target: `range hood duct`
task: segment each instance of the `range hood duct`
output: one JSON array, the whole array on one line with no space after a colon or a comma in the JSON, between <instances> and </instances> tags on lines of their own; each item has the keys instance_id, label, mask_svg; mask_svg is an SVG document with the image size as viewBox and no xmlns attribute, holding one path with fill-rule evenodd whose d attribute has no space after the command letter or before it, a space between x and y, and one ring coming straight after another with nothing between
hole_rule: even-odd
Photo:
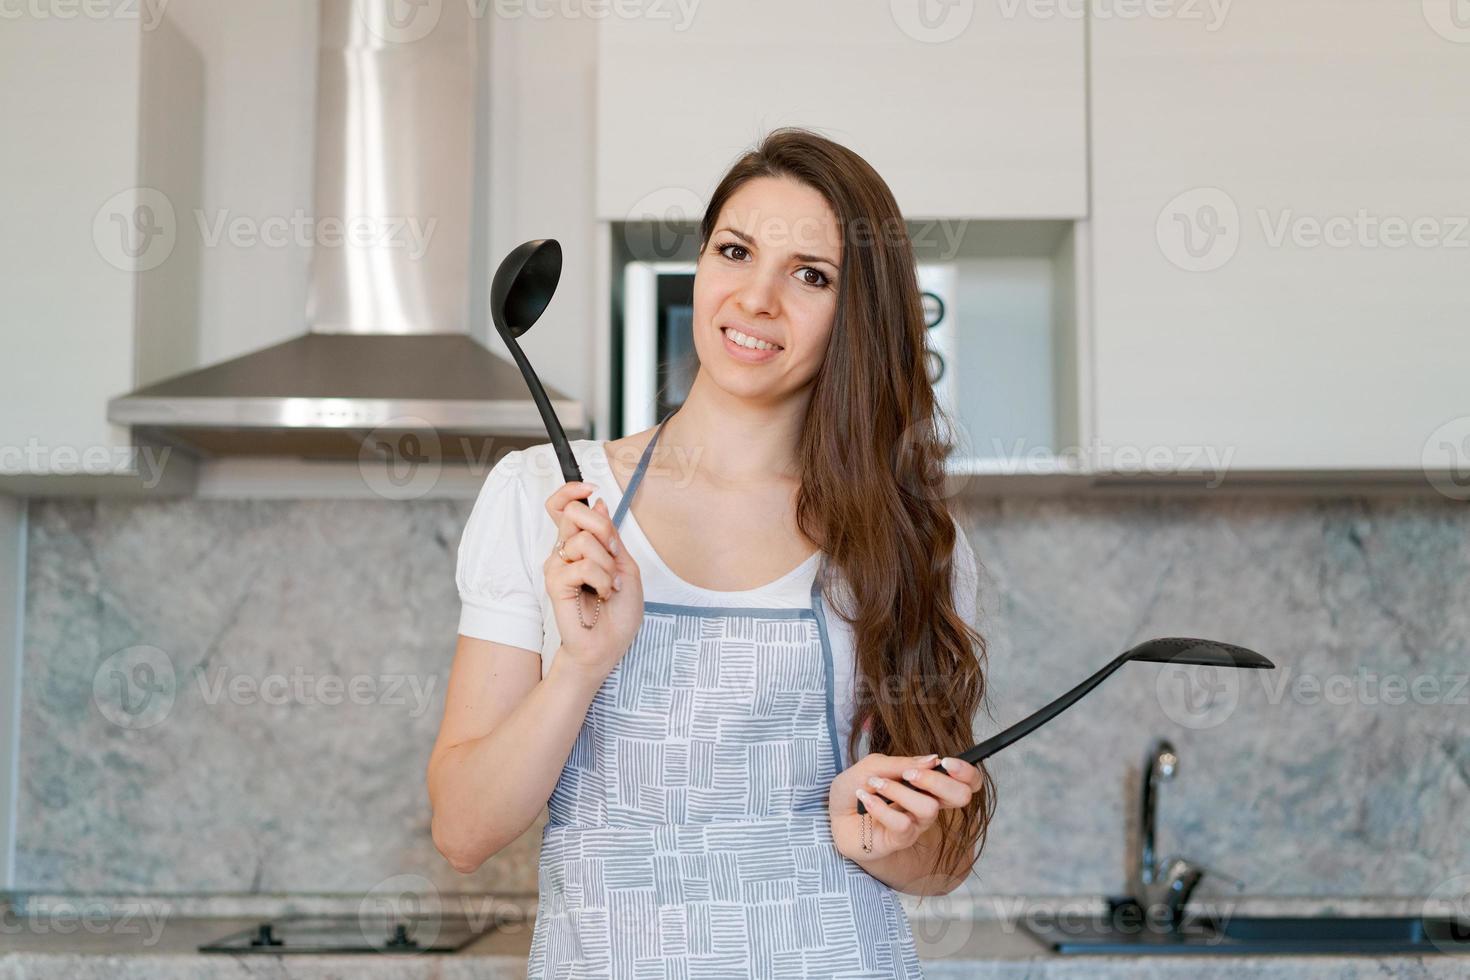
<instances>
[{"instance_id":1,"label":"range hood duct","mask_svg":"<svg viewBox=\"0 0 1470 980\"><path fill-rule=\"evenodd\" d=\"M469 332L472 263L476 209L477 29L466 4L443 4L434 27L418 40L407 41L391 0L321 0L313 218L318 229L312 254L304 335L212 366L167 378L109 402L108 419L133 428L135 440L174 445L203 456L239 455L353 459L387 432L433 431L444 458L487 459L495 448L518 448L546 441L545 427L518 368L481 345ZM548 388L557 415L572 439L589 435L584 406Z\"/></svg>"}]
</instances>

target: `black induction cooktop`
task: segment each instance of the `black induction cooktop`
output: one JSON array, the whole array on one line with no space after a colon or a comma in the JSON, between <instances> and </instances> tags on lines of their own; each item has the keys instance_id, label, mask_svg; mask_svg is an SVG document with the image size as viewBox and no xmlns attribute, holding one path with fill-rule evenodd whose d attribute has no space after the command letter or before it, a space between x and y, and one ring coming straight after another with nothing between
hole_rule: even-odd
<instances>
[{"instance_id":1,"label":"black induction cooktop","mask_svg":"<svg viewBox=\"0 0 1470 980\"><path fill-rule=\"evenodd\" d=\"M200 953L257 953L281 955L291 953L398 953L402 954L455 952L496 927L492 916L477 924L462 916L410 915L384 917L366 916L295 915L263 920L253 927L238 931L198 947Z\"/></svg>"}]
</instances>

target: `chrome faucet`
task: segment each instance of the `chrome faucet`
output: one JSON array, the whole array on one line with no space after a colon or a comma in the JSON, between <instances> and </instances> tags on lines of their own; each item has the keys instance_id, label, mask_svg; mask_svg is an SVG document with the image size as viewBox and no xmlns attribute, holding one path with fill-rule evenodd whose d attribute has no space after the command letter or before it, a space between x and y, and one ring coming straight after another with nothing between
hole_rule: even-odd
<instances>
[{"instance_id":1,"label":"chrome faucet","mask_svg":"<svg viewBox=\"0 0 1470 980\"><path fill-rule=\"evenodd\" d=\"M1179 760L1172 744L1162 739L1154 743L1145 759L1140 798L1140 860L1131 890L1132 899L1149 917L1157 914L1156 909L1162 907L1169 927L1173 928L1179 924L1183 909L1205 872L1204 868L1177 856L1160 861L1155 860L1158 783L1172 779L1176 773Z\"/></svg>"}]
</instances>

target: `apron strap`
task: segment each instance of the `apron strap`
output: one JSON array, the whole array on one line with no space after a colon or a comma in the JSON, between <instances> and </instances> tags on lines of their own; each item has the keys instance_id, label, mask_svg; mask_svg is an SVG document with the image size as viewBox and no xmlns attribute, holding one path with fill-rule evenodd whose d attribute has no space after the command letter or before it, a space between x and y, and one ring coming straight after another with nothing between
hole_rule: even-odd
<instances>
[{"instance_id":1,"label":"apron strap","mask_svg":"<svg viewBox=\"0 0 1470 980\"><path fill-rule=\"evenodd\" d=\"M614 527L620 526L623 516L631 505L632 500L636 493L646 470L654 447L668 420L673 416L671 412L659 425L643 452L632 476L628 487L621 500L613 518Z\"/></svg>"}]
</instances>

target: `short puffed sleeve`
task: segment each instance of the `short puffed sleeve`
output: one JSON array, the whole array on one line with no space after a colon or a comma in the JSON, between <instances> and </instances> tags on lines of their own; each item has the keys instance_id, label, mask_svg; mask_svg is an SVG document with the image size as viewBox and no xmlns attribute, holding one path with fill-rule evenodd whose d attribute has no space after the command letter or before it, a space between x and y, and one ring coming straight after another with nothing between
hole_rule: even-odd
<instances>
[{"instance_id":1,"label":"short puffed sleeve","mask_svg":"<svg viewBox=\"0 0 1470 980\"><path fill-rule=\"evenodd\" d=\"M524 450L506 454L487 475L462 534L457 553L456 584L462 603L458 633L520 648L540 654L543 642L543 618L538 587L533 576L528 539L535 512L524 485Z\"/></svg>"}]
</instances>

